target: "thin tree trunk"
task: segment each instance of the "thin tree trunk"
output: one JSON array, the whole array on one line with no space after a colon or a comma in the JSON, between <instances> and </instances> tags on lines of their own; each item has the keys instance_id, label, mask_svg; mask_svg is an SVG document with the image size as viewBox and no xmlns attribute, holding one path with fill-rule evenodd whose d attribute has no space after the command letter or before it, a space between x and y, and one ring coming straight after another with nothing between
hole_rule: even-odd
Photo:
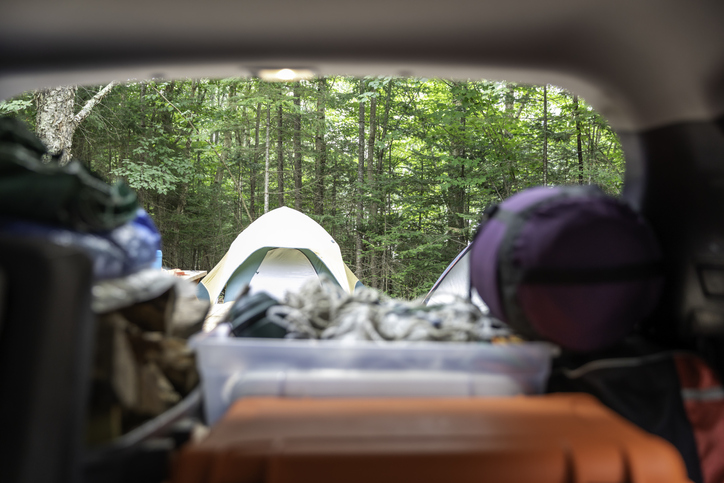
<instances>
[{"instance_id":1,"label":"thin tree trunk","mask_svg":"<svg viewBox=\"0 0 724 483\"><path fill-rule=\"evenodd\" d=\"M260 130L261 110L262 104L257 102L255 122L255 139L253 161L250 173L250 178L249 182L250 188L250 207L251 215L256 218L255 206L257 174L257 170L259 163L259 138Z\"/></svg>"},{"instance_id":2,"label":"thin tree trunk","mask_svg":"<svg viewBox=\"0 0 724 483\"><path fill-rule=\"evenodd\" d=\"M180 246L181 234L180 220L183 215L187 200L189 188L189 182L184 182L181 187L180 193L176 205L175 216L172 222L172 231L173 235L172 252L171 254L164 253L165 256L170 257L171 262L171 266L179 267L183 267L184 260L181 255L182 251ZM191 158L191 146L192 144L190 135L187 135L187 139L184 153L187 158Z\"/></svg>"},{"instance_id":3,"label":"thin tree trunk","mask_svg":"<svg viewBox=\"0 0 724 483\"><path fill-rule=\"evenodd\" d=\"M238 164L235 177L228 162L234 152L232 147L236 144L237 148L236 154L240 152L243 146L242 135L240 129L229 126L228 153L226 157L227 162L226 167L234 185L237 197L233 211L239 232L243 229L241 205L244 203L242 195L243 195L242 188L243 190L241 171L241 159L235 159ZM237 89L238 87L235 83L229 86L228 104L228 108L233 119L238 119L238 105L236 101ZM243 108L242 118L246 119L246 108Z\"/></svg>"},{"instance_id":4,"label":"thin tree trunk","mask_svg":"<svg viewBox=\"0 0 724 483\"><path fill-rule=\"evenodd\" d=\"M544 138L543 147L543 185L546 186L548 181L547 179L548 165L548 128L547 105L548 100L547 97L547 85L544 85L543 92L543 134Z\"/></svg>"},{"instance_id":5,"label":"thin tree trunk","mask_svg":"<svg viewBox=\"0 0 724 483\"><path fill-rule=\"evenodd\" d=\"M451 145L451 155L455 161L448 169L448 174L451 179L459 181L448 188L447 192L449 211L448 218L449 222L448 226L453 228L447 245L449 256L453 256L465 246L466 238L464 231L466 224L465 219L459 215L466 213L465 206L466 192L462 183L465 178L465 165L463 161L466 156L465 146L466 142L466 114L465 95L469 89L465 82L454 83L452 93L456 108L461 114L458 125L454 130Z\"/></svg>"},{"instance_id":6,"label":"thin tree trunk","mask_svg":"<svg viewBox=\"0 0 724 483\"><path fill-rule=\"evenodd\" d=\"M377 210L375 187L375 162L374 164L375 155L374 151L375 147L376 123L376 97L372 96L370 100L369 127L367 163L367 181L369 192L373 199L369 212L369 225L374 230L376 222ZM368 278L370 285L374 288L378 288L376 275L377 267L377 261L376 252L373 247L369 254L370 274Z\"/></svg>"},{"instance_id":7,"label":"thin tree trunk","mask_svg":"<svg viewBox=\"0 0 724 483\"><path fill-rule=\"evenodd\" d=\"M217 167L214 183L214 187L212 197L212 203L213 211L217 218L217 240L216 245L217 247L223 245L223 214L221 197L222 189L222 184L228 153L227 147L230 143L231 139L231 135L229 131L225 131L222 143L223 148L220 158L221 163ZM215 133L211 135L214 141L219 138ZM219 259L220 257L216 253L213 259Z\"/></svg>"},{"instance_id":8,"label":"thin tree trunk","mask_svg":"<svg viewBox=\"0 0 724 483\"><path fill-rule=\"evenodd\" d=\"M578 165L578 181L581 186L584 182L583 176L584 174L583 154L582 147L582 141L581 126L579 108L579 103L578 96L574 94L573 99L573 105L576 128L577 149Z\"/></svg>"},{"instance_id":9,"label":"thin tree trunk","mask_svg":"<svg viewBox=\"0 0 724 483\"><path fill-rule=\"evenodd\" d=\"M331 179L332 184L331 191L330 201L331 209L331 213L332 217L336 219L337 213L337 190L338 176L332 176ZM338 172L338 166L337 157L334 157L333 172ZM332 236L336 239L337 235L336 228L338 224L334 224L332 228Z\"/></svg>"},{"instance_id":10,"label":"thin tree trunk","mask_svg":"<svg viewBox=\"0 0 724 483\"><path fill-rule=\"evenodd\" d=\"M265 158L265 165L264 188L264 214L268 213L269 209L269 180L270 158L270 105L267 105L266 126Z\"/></svg>"},{"instance_id":11,"label":"thin tree trunk","mask_svg":"<svg viewBox=\"0 0 724 483\"><path fill-rule=\"evenodd\" d=\"M281 103L278 109L278 126L277 161L277 173L278 195L279 207L284 206L284 169L283 146L283 109Z\"/></svg>"},{"instance_id":12,"label":"thin tree trunk","mask_svg":"<svg viewBox=\"0 0 724 483\"><path fill-rule=\"evenodd\" d=\"M374 159L375 138L376 130L376 98L372 96L370 100L369 123L369 130L367 152L367 158L369 161L367 164L367 183L371 187L374 182L374 162L371 161Z\"/></svg>"},{"instance_id":13,"label":"thin tree trunk","mask_svg":"<svg viewBox=\"0 0 724 483\"><path fill-rule=\"evenodd\" d=\"M222 143L223 149L221 156L223 162L221 166L219 166L219 172L217 172L217 176L220 182L223 177L224 169L224 164L228 165L229 160L232 147L232 133L229 129L224 132Z\"/></svg>"},{"instance_id":14,"label":"thin tree trunk","mask_svg":"<svg viewBox=\"0 0 724 483\"><path fill-rule=\"evenodd\" d=\"M243 185L242 168L243 162L240 156L238 160L237 169L237 180L236 184L237 188L236 208L235 211L239 220L238 232L243 228L242 220L243 218L242 206L243 198ZM248 152L249 144L249 138L245 129L248 127L248 119L245 107L243 117L244 121L243 128L235 130L236 143L241 152ZM249 220L250 224L253 220Z\"/></svg>"},{"instance_id":15,"label":"thin tree trunk","mask_svg":"<svg viewBox=\"0 0 724 483\"><path fill-rule=\"evenodd\" d=\"M176 216L174 220L174 257L172 265L182 268L184 261L181 255L182 250L180 245L181 233L181 228L179 225L179 220L183 216L188 197L189 187L188 183L183 183L176 209Z\"/></svg>"},{"instance_id":16,"label":"thin tree trunk","mask_svg":"<svg viewBox=\"0 0 724 483\"><path fill-rule=\"evenodd\" d=\"M315 178L314 209L315 215L322 216L324 213L325 180L327 155L324 137L326 126L325 110L326 106L326 80L321 77L318 81L317 112L316 115L315 146L316 155L315 166Z\"/></svg>"},{"instance_id":17,"label":"thin tree trunk","mask_svg":"<svg viewBox=\"0 0 724 483\"><path fill-rule=\"evenodd\" d=\"M216 185L215 194L217 197L220 189L220 185L223 180L224 168L223 164L218 164L216 172L214 179L214 184ZM227 154L223 153L222 158L225 162ZM211 136L214 138L216 136Z\"/></svg>"},{"instance_id":18,"label":"thin tree trunk","mask_svg":"<svg viewBox=\"0 0 724 483\"><path fill-rule=\"evenodd\" d=\"M390 82L387 86L386 93L385 108L383 120L382 125L381 142L386 142L387 135L389 123L389 116L391 104L392 83ZM377 159L377 171L378 175L382 173L383 169L384 159L384 155L387 147L383 146L378 150Z\"/></svg>"},{"instance_id":19,"label":"thin tree trunk","mask_svg":"<svg viewBox=\"0 0 724 483\"><path fill-rule=\"evenodd\" d=\"M377 221L375 229L375 233L379 235L386 235L386 223L382 223L380 219L384 219L386 212L383 194L379 190L376 194L373 211L377 214ZM376 272L373 276L377 279L377 288L383 289L387 284L387 279L385 267L385 261L387 250L383 250L377 258ZM381 141L385 143L387 135L389 123L389 114L391 105L392 81L387 83L384 115L382 123ZM384 158L386 147L385 145L378 149L376 170L378 178L382 175L384 167ZM382 216L380 215L377 200L382 200Z\"/></svg>"},{"instance_id":20,"label":"thin tree trunk","mask_svg":"<svg viewBox=\"0 0 724 483\"><path fill-rule=\"evenodd\" d=\"M364 180L365 119L365 109L364 102L360 99L359 106L359 112L358 127L359 131L358 144L358 165L357 188L357 207L355 233L355 257L357 276L360 277L362 273L362 235L363 207L362 188ZM360 94L364 93L364 81L360 79L359 84L359 88Z\"/></svg>"},{"instance_id":21,"label":"thin tree trunk","mask_svg":"<svg viewBox=\"0 0 724 483\"><path fill-rule=\"evenodd\" d=\"M300 85L296 82L293 93L294 97L295 112L293 119L293 139L294 161L294 205L296 210L301 210L302 169L301 136L301 112Z\"/></svg>"},{"instance_id":22,"label":"thin tree trunk","mask_svg":"<svg viewBox=\"0 0 724 483\"><path fill-rule=\"evenodd\" d=\"M508 84L507 89L505 95L505 114L509 117L513 117L513 113L515 98L515 86L512 84Z\"/></svg>"},{"instance_id":23,"label":"thin tree trunk","mask_svg":"<svg viewBox=\"0 0 724 483\"><path fill-rule=\"evenodd\" d=\"M191 267L194 269L192 264L188 264L185 259L185 252L180 244L182 236L181 231L180 221L183 215L187 203L190 183L187 180L182 183L181 190L176 206L176 215L173 221L173 231L175 264L172 261L172 265L178 267ZM185 130L186 141L184 151L184 156L186 159L193 160L192 145L192 138L193 128L189 127ZM198 83L192 80L190 91L190 95L191 99L196 99Z\"/></svg>"}]
</instances>

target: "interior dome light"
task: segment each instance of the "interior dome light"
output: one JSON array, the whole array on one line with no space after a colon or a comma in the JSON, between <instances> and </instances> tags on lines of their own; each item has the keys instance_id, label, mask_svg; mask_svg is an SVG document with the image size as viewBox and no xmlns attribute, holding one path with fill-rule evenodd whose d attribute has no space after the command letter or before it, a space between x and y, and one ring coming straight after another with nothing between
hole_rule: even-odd
<instances>
[{"instance_id":1,"label":"interior dome light","mask_svg":"<svg viewBox=\"0 0 724 483\"><path fill-rule=\"evenodd\" d=\"M296 69L285 68L281 69L260 69L257 74L259 78L265 81L280 82L291 82L301 80L307 80L313 78L314 76L313 72L308 69Z\"/></svg>"}]
</instances>

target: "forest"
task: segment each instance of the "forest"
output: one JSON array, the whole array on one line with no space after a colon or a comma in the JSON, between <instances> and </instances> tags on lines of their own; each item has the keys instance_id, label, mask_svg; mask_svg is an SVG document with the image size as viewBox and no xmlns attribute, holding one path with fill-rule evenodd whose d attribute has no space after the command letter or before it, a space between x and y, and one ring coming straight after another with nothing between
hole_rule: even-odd
<instances>
[{"instance_id":1,"label":"forest","mask_svg":"<svg viewBox=\"0 0 724 483\"><path fill-rule=\"evenodd\" d=\"M532 185L596 184L612 195L621 192L625 158L616 135L599 114L580 97L555 86L534 86L503 82L384 77L326 77L287 83L265 82L254 78L134 81L91 87L68 87L28 93L0 103L0 114L16 115L26 121L50 147L54 142L42 119L50 103L63 99L74 113L64 157L74 156L107 182L122 180L132 187L162 233L164 266L208 271L219 261L240 231L265 212L286 205L313 217L337 240L345 261L363 283L395 297L412 298L424 295L456 254L470 242L484 208Z\"/></svg>"}]
</instances>

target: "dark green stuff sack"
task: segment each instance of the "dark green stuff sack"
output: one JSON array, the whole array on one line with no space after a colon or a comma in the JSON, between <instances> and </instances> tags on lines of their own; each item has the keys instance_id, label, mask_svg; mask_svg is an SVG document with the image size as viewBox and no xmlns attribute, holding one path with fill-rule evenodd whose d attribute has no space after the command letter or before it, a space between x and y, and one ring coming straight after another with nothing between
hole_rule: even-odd
<instances>
[{"instance_id":1,"label":"dark green stuff sack","mask_svg":"<svg viewBox=\"0 0 724 483\"><path fill-rule=\"evenodd\" d=\"M57 162L43 163L41 158L46 152L45 146L24 124L14 118L4 117L0 119L0 215L59 225L79 231L108 231L135 218L138 205L136 194L124 182L110 185L91 173L77 159L61 167Z\"/></svg>"}]
</instances>

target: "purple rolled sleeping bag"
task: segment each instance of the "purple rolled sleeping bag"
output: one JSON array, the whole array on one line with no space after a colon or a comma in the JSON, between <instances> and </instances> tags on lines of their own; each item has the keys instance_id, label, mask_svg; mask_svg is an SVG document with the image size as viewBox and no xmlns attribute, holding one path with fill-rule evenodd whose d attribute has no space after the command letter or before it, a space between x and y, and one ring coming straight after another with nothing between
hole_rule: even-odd
<instances>
[{"instance_id":1,"label":"purple rolled sleeping bag","mask_svg":"<svg viewBox=\"0 0 724 483\"><path fill-rule=\"evenodd\" d=\"M662 285L660 265L661 251L651 230L641 217L623 202L608 196L595 186L532 187L509 198L491 210L486 210L487 218L480 227L473 243L470 256L471 282L493 315L527 338L548 340L573 351L591 351L601 349L620 341L639 322L649 315L657 303Z\"/></svg>"}]
</instances>

